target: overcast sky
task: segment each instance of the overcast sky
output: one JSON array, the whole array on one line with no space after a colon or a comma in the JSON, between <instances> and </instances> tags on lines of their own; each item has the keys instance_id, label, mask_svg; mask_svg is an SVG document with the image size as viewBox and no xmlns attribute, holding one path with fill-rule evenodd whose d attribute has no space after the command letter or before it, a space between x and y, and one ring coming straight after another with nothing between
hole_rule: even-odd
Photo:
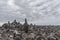
<instances>
[{"instance_id":1,"label":"overcast sky","mask_svg":"<svg viewBox=\"0 0 60 40\"><path fill-rule=\"evenodd\" d=\"M60 0L0 0L0 24L1 24L8 21L13 21L15 18L17 21L24 22L24 18L27 18L29 23L38 24L42 24L47 25L48 24L55 25L53 24L59 25L60 23Z\"/></svg>"}]
</instances>

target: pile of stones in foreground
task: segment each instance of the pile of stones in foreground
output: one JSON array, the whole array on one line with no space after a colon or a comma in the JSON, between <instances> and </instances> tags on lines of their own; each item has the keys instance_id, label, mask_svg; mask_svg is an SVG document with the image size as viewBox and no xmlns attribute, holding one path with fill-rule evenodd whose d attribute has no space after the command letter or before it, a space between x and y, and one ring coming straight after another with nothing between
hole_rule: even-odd
<instances>
[{"instance_id":1,"label":"pile of stones in foreground","mask_svg":"<svg viewBox=\"0 0 60 40\"><path fill-rule=\"evenodd\" d=\"M27 20L25 18L25 23L23 24L19 23L21 22L16 22L16 20L14 20L11 24L10 22L6 23L3 24L1 28L0 26L0 40L60 40L60 26L56 26L52 25L54 26L48 25L49 26L43 25L45 26L41 25L40 26L38 25L31 25L33 24L28 25Z\"/></svg>"}]
</instances>

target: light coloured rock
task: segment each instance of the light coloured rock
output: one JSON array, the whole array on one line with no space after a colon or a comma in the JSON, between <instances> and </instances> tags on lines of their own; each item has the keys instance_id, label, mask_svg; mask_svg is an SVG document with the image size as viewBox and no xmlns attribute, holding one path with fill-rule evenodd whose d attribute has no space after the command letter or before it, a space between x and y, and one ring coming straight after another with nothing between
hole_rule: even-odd
<instances>
[{"instance_id":1,"label":"light coloured rock","mask_svg":"<svg viewBox=\"0 0 60 40\"><path fill-rule=\"evenodd\" d=\"M36 35L34 33L30 33L28 36L28 38L34 38Z\"/></svg>"}]
</instances>

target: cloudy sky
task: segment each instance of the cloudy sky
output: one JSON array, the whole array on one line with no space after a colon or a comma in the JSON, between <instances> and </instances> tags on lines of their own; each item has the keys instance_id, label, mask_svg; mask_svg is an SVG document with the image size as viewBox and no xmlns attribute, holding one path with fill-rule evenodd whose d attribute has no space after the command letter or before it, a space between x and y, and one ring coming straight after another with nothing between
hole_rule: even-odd
<instances>
[{"instance_id":1,"label":"cloudy sky","mask_svg":"<svg viewBox=\"0 0 60 40\"><path fill-rule=\"evenodd\" d=\"M0 0L0 24L1 24L8 21L13 21L15 18L17 21L24 22L24 18L27 18L29 23L38 24L48 25L46 24L50 25L48 24L55 25L55 24L58 25L60 24L60 0Z\"/></svg>"}]
</instances>

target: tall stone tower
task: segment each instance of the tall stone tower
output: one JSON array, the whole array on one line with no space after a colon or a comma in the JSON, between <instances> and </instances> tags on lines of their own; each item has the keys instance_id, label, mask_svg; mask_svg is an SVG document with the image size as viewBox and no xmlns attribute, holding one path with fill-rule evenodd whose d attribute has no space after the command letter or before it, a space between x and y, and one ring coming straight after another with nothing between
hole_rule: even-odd
<instances>
[{"instance_id":1,"label":"tall stone tower","mask_svg":"<svg viewBox=\"0 0 60 40\"><path fill-rule=\"evenodd\" d=\"M27 20L25 17L25 24L28 25Z\"/></svg>"},{"instance_id":2,"label":"tall stone tower","mask_svg":"<svg viewBox=\"0 0 60 40\"><path fill-rule=\"evenodd\" d=\"M29 26L26 18L25 17L24 29L25 32L28 33L28 26Z\"/></svg>"},{"instance_id":3,"label":"tall stone tower","mask_svg":"<svg viewBox=\"0 0 60 40\"><path fill-rule=\"evenodd\" d=\"M10 21L8 21L8 25L10 26Z\"/></svg>"}]
</instances>

